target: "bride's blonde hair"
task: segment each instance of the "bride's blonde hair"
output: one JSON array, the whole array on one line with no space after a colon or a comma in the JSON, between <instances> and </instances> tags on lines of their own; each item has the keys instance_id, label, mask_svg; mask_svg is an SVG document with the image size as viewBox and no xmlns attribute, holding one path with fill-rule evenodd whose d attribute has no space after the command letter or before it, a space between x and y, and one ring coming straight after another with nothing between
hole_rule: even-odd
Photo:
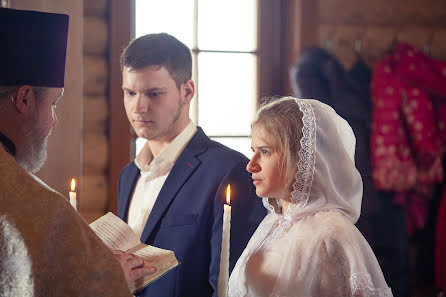
<instances>
[{"instance_id":1,"label":"bride's blonde hair","mask_svg":"<svg viewBox=\"0 0 446 297\"><path fill-rule=\"evenodd\" d=\"M279 98L277 97L270 97L261 99L261 104L251 125L252 129L257 128L263 129L272 136L274 137L274 144L280 154L279 164L279 168L284 174L286 189L291 194L298 168L297 167L299 152L301 147L300 142L302 138L302 129L303 125L302 120L303 115L298 106L294 98L288 97Z\"/></svg>"}]
</instances>

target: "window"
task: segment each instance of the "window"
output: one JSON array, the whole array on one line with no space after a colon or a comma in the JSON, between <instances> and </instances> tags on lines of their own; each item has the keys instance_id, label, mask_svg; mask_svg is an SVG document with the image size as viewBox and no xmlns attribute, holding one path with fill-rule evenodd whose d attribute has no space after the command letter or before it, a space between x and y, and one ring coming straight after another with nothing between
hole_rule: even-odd
<instances>
[{"instance_id":1,"label":"window","mask_svg":"<svg viewBox=\"0 0 446 297\"><path fill-rule=\"evenodd\" d=\"M0 7L9 8L10 6L10 0L0 0Z\"/></svg>"},{"instance_id":2,"label":"window","mask_svg":"<svg viewBox=\"0 0 446 297\"><path fill-rule=\"evenodd\" d=\"M257 39L257 0L227 0L223 1L211 0L135 0L135 37L150 33L166 32L174 36L191 48L193 56L193 79L196 84L196 93L191 106L191 118L198 125L202 127L206 134L213 139L241 152L250 158L250 125L257 101L257 66L258 62ZM136 142L136 153L140 150L145 141L139 138Z\"/></svg>"}]
</instances>

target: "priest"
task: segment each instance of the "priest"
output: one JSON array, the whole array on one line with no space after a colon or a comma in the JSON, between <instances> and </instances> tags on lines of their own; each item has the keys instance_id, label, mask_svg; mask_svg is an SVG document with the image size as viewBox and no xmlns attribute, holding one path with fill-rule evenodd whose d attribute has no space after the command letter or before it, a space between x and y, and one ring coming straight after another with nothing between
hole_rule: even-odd
<instances>
[{"instance_id":1,"label":"priest","mask_svg":"<svg viewBox=\"0 0 446 297\"><path fill-rule=\"evenodd\" d=\"M126 282L154 272L154 268L149 266L141 258L123 253L113 254L101 241L70 205L64 197L48 186L34 175L45 161L47 139L52 129L57 123L55 108L63 93L69 15L0 8L0 296L131 296Z\"/></svg>"}]
</instances>

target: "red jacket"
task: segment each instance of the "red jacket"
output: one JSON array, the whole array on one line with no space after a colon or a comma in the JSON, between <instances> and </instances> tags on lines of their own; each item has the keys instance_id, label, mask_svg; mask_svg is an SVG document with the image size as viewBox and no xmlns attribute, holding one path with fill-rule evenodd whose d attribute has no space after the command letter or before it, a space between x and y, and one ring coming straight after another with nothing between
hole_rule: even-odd
<instances>
[{"instance_id":1,"label":"red jacket","mask_svg":"<svg viewBox=\"0 0 446 297\"><path fill-rule=\"evenodd\" d=\"M426 56L420 51L407 44L399 44L395 48L394 52L377 63L373 72L371 89L373 106L371 141L371 156L374 185L377 189L396 192L394 199L395 203L404 205L407 212L408 233L411 234L414 230L423 228L426 220L428 207L428 200L432 195L435 184L441 182L443 178L442 162L446 141L446 62L438 61Z\"/></svg>"}]
</instances>

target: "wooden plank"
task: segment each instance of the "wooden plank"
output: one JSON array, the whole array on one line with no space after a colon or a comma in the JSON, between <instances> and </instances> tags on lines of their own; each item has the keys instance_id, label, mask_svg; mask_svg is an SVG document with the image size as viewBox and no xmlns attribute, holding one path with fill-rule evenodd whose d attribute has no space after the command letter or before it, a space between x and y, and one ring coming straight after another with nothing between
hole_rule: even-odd
<instances>
[{"instance_id":1,"label":"wooden plank","mask_svg":"<svg viewBox=\"0 0 446 297\"><path fill-rule=\"evenodd\" d=\"M426 44L429 48L429 55L438 59L445 59L446 55L446 37L445 39L446 29L441 29L431 26L376 26L340 25L336 26L324 24L319 26L318 37L318 45L323 48L327 48L327 44L330 44L329 52L334 54L343 66L348 70L356 60L355 47L355 42L359 41L361 45L359 53L368 64L373 67L377 60L380 59L390 52L392 47L395 42L407 42L419 49L424 50Z\"/></svg>"},{"instance_id":2,"label":"wooden plank","mask_svg":"<svg viewBox=\"0 0 446 297\"><path fill-rule=\"evenodd\" d=\"M387 55L392 48L397 32L397 28L394 27L380 26L368 28L364 33L362 41L362 46L360 54L365 61L370 67L374 67L377 61Z\"/></svg>"},{"instance_id":3,"label":"wooden plank","mask_svg":"<svg viewBox=\"0 0 446 297\"><path fill-rule=\"evenodd\" d=\"M102 133L85 133L83 139L83 175L100 175L105 176L108 163L108 140L106 136Z\"/></svg>"},{"instance_id":4,"label":"wooden plank","mask_svg":"<svg viewBox=\"0 0 446 297\"><path fill-rule=\"evenodd\" d=\"M446 26L446 2L443 0L376 0L372 1L366 0L320 0L319 11L320 23L325 24L355 24L378 25L423 25Z\"/></svg>"},{"instance_id":5,"label":"wooden plank","mask_svg":"<svg viewBox=\"0 0 446 297\"><path fill-rule=\"evenodd\" d=\"M357 49L355 43L360 42L359 54L371 68L373 67L377 60L382 58L390 51L395 38L398 34L398 29L393 26L368 26L368 27L353 25L341 25L337 26L327 25L320 25L318 34L319 36L318 45L326 49L336 57L345 69L350 69L356 60L357 55L356 53Z\"/></svg>"},{"instance_id":6,"label":"wooden plank","mask_svg":"<svg viewBox=\"0 0 446 297\"><path fill-rule=\"evenodd\" d=\"M105 16L107 13L108 6L108 1L106 0L85 0L84 3L84 16Z\"/></svg>"},{"instance_id":7,"label":"wooden plank","mask_svg":"<svg viewBox=\"0 0 446 297\"><path fill-rule=\"evenodd\" d=\"M84 17L84 40L83 49L85 55L100 55L105 56L107 52L108 34L107 22L104 18L92 17Z\"/></svg>"},{"instance_id":8,"label":"wooden plank","mask_svg":"<svg viewBox=\"0 0 446 297\"><path fill-rule=\"evenodd\" d=\"M106 95L108 86L108 67L106 58L102 56L84 56L84 95L91 96L102 96Z\"/></svg>"},{"instance_id":9,"label":"wooden plank","mask_svg":"<svg viewBox=\"0 0 446 297\"><path fill-rule=\"evenodd\" d=\"M105 134L108 128L108 105L107 100L105 96L84 96L84 100L83 122L83 133L98 133Z\"/></svg>"},{"instance_id":10,"label":"wooden plank","mask_svg":"<svg viewBox=\"0 0 446 297\"><path fill-rule=\"evenodd\" d=\"M434 27L422 26L406 26L401 28L397 34L397 38L398 42L403 42L408 43L421 50L423 50L425 45L428 45L434 33L435 29Z\"/></svg>"},{"instance_id":11,"label":"wooden plank","mask_svg":"<svg viewBox=\"0 0 446 297\"><path fill-rule=\"evenodd\" d=\"M319 26L318 39L318 45L321 47L326 49L336 57L345 69L350 69L357 60L356 49L356 42L360 42L360 46L362 49L362 40L365 29L359 26L351 25L334 26L324 25Z\"/></svg>"},{"instance_id":12,"label":"wooden plank","mask_svg":"<svg viewBox=\"0 0 446 297\"><path fill-rule=\"evenodd\" d=\"M107 181L106 177L101 175L83 175L83 186L81 191L81 195L82 199L80 209L81 213L88 212L106 212L108 192Z\"/></svg>"},{"instance_id":13,"label":"wooden plank","mask_svg":"<svg viewBox=\"0 0 446 297\"><path fill-rule=\"evenodd\" d=\"M431 41L430 39L429 46L429 54L434 58L446 61L446 29L438 29L436 30L435 30Z\"/></svg>"}]
</instances>

